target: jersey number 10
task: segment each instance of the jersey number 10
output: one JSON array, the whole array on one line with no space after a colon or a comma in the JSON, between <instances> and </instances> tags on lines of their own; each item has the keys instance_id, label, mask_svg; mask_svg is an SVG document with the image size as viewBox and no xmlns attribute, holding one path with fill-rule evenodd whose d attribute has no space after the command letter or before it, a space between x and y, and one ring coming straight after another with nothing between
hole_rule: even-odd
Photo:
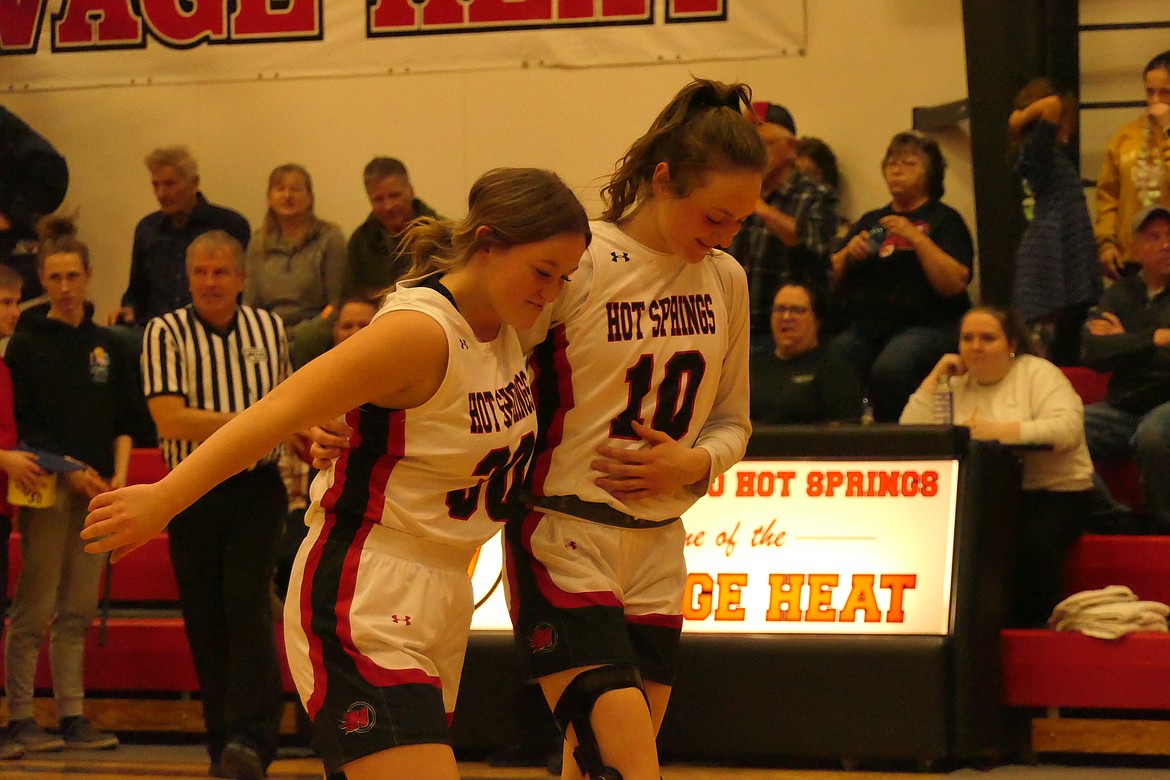
<instances>
[{"instance_id":1,"label":"jersey number 10","mask_svg":"<svg viewBox=\"0 0 1170 780\"><path fill-rule=\"evenodd\" d=\"M666 361L665 374L658 385L656 402L650 426L678 440L688 431L694 412L695 400L705 372L706 363L703 354L697 351L677 352ZM654 372L654 355L645 354L626 372L629 400L626 409L611 421L610 434L611 438L639 439L632 426L633 421L646 424L640 413L644 399L650 393Z\"/></svg>"}]
</instances>

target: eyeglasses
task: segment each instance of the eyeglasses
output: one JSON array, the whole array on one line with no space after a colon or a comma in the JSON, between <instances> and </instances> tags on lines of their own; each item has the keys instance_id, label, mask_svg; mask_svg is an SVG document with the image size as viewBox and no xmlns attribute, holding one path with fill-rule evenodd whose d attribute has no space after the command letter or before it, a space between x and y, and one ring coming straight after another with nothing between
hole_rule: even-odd
<instances>
[{"instance_id":1,"label":"eyeglasses","mask_svg":"<svg viewBox=\"0 0 1170 780\"><path fill-rule=\"evenodd\" d=\"M777 314L782 316L788 314L798 316L806 314L810 311L810 307L805 305L786 305L780 304L772 306L772 313Z\"/></svg>"}]
</instances>

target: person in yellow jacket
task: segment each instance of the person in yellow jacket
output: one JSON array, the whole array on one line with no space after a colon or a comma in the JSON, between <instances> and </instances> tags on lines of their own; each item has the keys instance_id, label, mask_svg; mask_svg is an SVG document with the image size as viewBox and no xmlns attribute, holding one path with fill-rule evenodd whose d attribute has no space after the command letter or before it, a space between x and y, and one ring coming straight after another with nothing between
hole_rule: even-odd
<instances>
[{"instance_id":1,"label":"person in yellow jacket","mask_svg":"<svg viewBox=\"0 0 1170 780\"><path fill-rule=\"evenodd\" d=\"M1096 212L1094 230L1102 272L1112 278L1131 270L1136 272L1138 266L1129 251L1132 235L1130 228L1134 217L1142 208L1156 204L1170 207L1170 49L1152 58L1143 71L1147 107L1141 116L1121 127L1110 141L1095 192Z\"/></svg>"}]
</instances>

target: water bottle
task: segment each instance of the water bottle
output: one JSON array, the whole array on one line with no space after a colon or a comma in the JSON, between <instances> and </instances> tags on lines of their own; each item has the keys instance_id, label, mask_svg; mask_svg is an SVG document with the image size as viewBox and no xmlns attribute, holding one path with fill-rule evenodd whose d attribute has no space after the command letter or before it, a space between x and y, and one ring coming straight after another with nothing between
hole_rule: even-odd
<instances>
[{"instance_id":1,"label":"water bottle","mask_svg":"<svg viewBox=\"0 0 1170 780\"><path fill-rule=\"evenodd\" d=\"M954 411L950 372L943 374L938 380L933 398L933 423L940 425L952 425Z\"/></svg>"}]
</instances>

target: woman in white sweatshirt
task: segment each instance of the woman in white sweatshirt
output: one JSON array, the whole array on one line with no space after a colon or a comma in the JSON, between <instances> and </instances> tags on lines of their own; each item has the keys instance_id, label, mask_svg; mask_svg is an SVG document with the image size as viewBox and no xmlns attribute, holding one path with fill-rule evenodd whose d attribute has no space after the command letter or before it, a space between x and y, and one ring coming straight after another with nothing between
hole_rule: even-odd
<instances>
[{"instance_id":1,"label":"woman in white sweatshirt","mask_svg":"<svg viewBox=\"0 0 1170 780\"><path fill-rule=\"evenodd\" d=\"M940 378L950 374L956 423L969 427L973 438L995 440L1008 444L1046 445L1051 448L1023 451L1023 490L1016 530L1011 623L1018 626L1042 626L1062 594L1062 571L1065 554L1084 529L1090 506L1093 468L1085 441L1083 404L1061 369L1029 352L1029 343L1022 323L1012 311L982 305L969 311L961 322L959 354L944 355L909 400L899 420L903 424L931 424L933 396Z\"/></svg>"}]
</instances>

